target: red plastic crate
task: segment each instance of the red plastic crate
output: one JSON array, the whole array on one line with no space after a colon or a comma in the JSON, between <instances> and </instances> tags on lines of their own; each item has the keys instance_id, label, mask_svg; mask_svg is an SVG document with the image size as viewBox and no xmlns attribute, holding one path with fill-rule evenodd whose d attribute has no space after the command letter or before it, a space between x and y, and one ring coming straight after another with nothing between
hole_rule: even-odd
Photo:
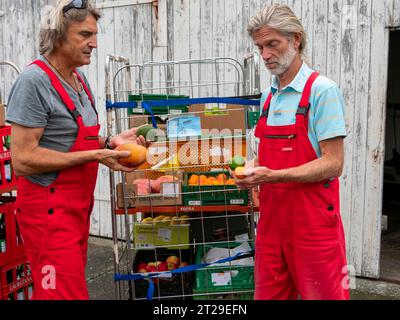
<instances>
[{"instance_id":1,"label":"red plastic crate","mask_svg":"<svg viewBox=\"0 0 400 320\"><path fill-rule=\"evenodd\" d=\"M4 193L9 192L16 189L17 183L17 179L13 170L12 171L11 159L10 146L6 144L7 139L11 134L11 126L4 126L0 128L0 194Z\"/></svg>"},{"instance_id":2,"label":"red plastic crate","mask_svg":"<svg viewBox=\"0 0 400 320\"><path fill-rule=\"evenodd\" d=\"M25 256L25 249L23 244L23 240L18 227L16 219L15 208L15 197L0 197L0 200L6 203L0 204L0 215L1 219L0 222L4 222L5 226L5 242L1 236L0 240L2 243L2 250L0 250L0 267L12 263L16 260L21 258Z\"/></svg>"},{"instance_id":3,"label":"red plastic crate","mask_svg":"<svg viewBox=\"0 0 400 320\"><path fill-rule=\"evenodd\" d=\"M0 267L0 300L29 300L32 294L33 290L33 284L30 267L26 257L22 257L14 261L13 263Z\"/></svg>"}]
</instances>

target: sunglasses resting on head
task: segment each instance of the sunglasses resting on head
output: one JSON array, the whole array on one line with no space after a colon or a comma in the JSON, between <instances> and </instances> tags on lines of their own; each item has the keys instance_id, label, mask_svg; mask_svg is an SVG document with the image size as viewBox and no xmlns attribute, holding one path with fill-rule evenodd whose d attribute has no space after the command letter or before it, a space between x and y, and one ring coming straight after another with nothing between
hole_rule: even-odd
<instances>
[{"instance_id":1,"label":"sunglasses resting on head","mask_svg":"<svg viewBox=\"0 0 400 320\"><path fill-rule=\"evenodd\" d=\"M64 14L69 11L69 10L74 8L77 9L83 9L87 8L87 0L72 0L70 3L63 7L63 14Z\"/></svg>"}]
</instances>

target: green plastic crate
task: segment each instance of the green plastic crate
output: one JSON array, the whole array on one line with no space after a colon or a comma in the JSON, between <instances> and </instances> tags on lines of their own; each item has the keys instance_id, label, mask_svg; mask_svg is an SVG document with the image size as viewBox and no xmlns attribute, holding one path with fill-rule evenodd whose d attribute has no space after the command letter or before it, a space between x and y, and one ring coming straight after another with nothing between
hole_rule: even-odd
<instances>
[{"instance_id":1,"label":"green plastic crate","mask_svg":"<svg viewBox=\"0 0 400 320\"><path fill-rule=\"evenodd\" d=\"M229 179L230 175L228 171L209 171L207 172L188 172L184 173L184 183L182 187L183 195L183 204L187 206L214 205L248 205L249 194L247 190L239 190L236 185L222 185L202 186L198 185L194 186L188 186L188 180L192 174L203 175L216 177L223 172Z\"/></svg>"},{"instance_id":2,"label":"green plastic crate","mask_svg":"<svg viewBox=\"0 0 400 320\"><path fill-rule=\"evenodd\" d=\"M172 99L189 99L189 96L183 95L174 95L152 94L144 94L140 95L129 95L128 98L129 102L136 101L136 102L143 101L152 101ZM152 107L153 114L179 114L188 112L188 105L182 105L180 106L156 106ZM128 115L135 114L134 110L130 107L128 110ZM149 114L149 112L145 110L145 114Z\"/></svg>"},{"instance_id":3,"label":"green plastic crate","mask_svg":"<svg viewBox=\"0 0 400 320\"><path fill-rule=\"evenodd\" d=\"M196 271L196 282L195 289L199 293L208 293L237 291L250 290L254 290L254 266L221 266L215 265ZM229 242L231 243L204 244L197 247L196 260L196 264L202 263L201 260L205 253L212 248L227 248L231 249L240 246L240 243ZM230 272L230 282L225 285L216 283L213 279L215 280ZM253 247L251 241L249 246Z\"/></svg>"},{"instance_id":4,"label":"green plastic crate","mask_svg":"<svg viewBox=\"0 0 400 320\"><path fill-rule=\"evenodd\" d=\"M249 111L248 114L248 124L251 130L253 128L257 125L260 115L260 112L258 111Z\"/></svg>"},{"instance_id":5,"label":"green plastic crate","mask_svg":"<svg viewBox=\"0 0 400 320\"><path fill-rule=\"evenodd\" d=\"M209 292L204 292L197 290L193 290L193 300L242 300L240 301L247 300L254 300L254 292L244 293L237 293L223 294L219 293L209 294Z\"/></svg>"}]
</instances>

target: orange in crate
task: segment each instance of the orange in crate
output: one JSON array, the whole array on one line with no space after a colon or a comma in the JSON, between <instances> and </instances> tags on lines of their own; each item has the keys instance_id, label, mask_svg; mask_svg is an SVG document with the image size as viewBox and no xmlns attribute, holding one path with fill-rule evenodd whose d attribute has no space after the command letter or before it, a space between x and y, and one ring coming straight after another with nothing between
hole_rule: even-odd
<instances>
[{"instance_id":1,"label":"orange in crate","mask_svg":"<svg viewBox=\"0 0 400 320\"><path fill-rule=\"evenodd\" d=\"M194 174L190 176L188 183L190 185L198 185L199 181L199 176L195 174Z\"/></svg>"}]
</instances>

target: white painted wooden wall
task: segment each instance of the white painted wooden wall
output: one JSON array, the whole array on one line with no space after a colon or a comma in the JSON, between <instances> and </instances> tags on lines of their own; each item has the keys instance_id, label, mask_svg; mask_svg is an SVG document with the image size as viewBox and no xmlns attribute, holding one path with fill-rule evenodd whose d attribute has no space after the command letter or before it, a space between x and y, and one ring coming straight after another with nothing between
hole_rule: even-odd
<instances>
[{"instance_id":1,"label":"white painted wooden wall","mask_svg":"<svg viewBox=\"0 0 400 320\"><path fill-rule=\"evenodd\" d=\"M317 70L336 81L342 89L346 102L346 118L348 134L346 141L346 160L344 173L341 180L342 212L347 241L347 249L349 264L354 266L357 274L368 277L378 277L380 252L380 220L382 208L382 191L385 126L385 113L389 27L400 26L400 0L284 0L280 1L248 0L159 0L158 20L150 3L102 8L103 17L99 23L98 49L91 65L84 69L95 93L103 132L105 134L104 83L104 67L106 54L124 55L136 64L151 61L217 57L225 56L242 60L243 55L255 49L246 32L246 25L252 15L264 5L277 2L290 5L303 22L308 35L307 61ZM44 4L54 3L54 0L0 0L0 60L10 60L22 67L35 58L37 53L35 40L38 30L40 10ZM108 237L112 235L109 198L109 177L107 168L101 167L96 192L96 202L92 219L91 234ZM7 93L15 77L13 72L0 67L0 91ZM263 71L261 83L263 88L268 86L270 77ZM105 0L96 2L108 5L113 1ZM126 2L118 0L115 4Z\"/></svg>"}]
</instances>

